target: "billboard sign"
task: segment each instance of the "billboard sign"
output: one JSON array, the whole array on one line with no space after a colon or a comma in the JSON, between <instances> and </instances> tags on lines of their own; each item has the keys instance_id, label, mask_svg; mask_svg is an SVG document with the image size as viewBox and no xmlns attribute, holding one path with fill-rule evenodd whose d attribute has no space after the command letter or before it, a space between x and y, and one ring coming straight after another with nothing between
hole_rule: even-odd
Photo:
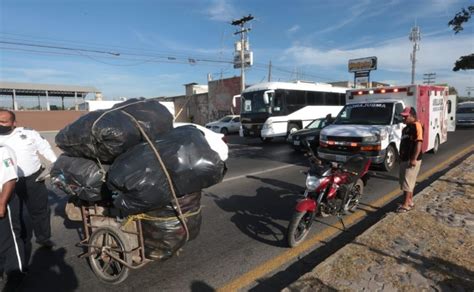
<instances>
[{"instance_id":1,"label":"billboard sign","mask_svg":"<svg viewBox=\"0 0 474 292\"><path fill-rule=\"evenodd\" d=\"M377 57L373 56L373 57L354 59L349 60L348 67L349 72L369 71L378 69L377 68Z\"/></svg>"},{"instance_id":2,"label":"billboard sign","mask_svg":"<svg viewBox=\"0 0 474 292\"><path fill-rule=\"evenodd\" d=\"M247 69L247 67L251 67L253 64L253 52L251 51L244 51L244 65ZM240 53L236 52L238 53L234 55L234 69L241 68L241 60Z\"/></svg>"}]
</instances>

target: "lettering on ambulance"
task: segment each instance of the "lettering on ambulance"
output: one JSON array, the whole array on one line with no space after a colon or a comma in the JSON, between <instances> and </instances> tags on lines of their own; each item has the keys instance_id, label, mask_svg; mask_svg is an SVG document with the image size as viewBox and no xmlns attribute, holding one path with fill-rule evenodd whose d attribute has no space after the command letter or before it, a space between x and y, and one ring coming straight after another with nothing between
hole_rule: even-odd
<instances>
[{"instance_id":1,"label":"lettering on ambulance","mask_svg":"<svg viewBox=\"0 0 474 292\"><path fill-rule=\"evenodd\" d=\"M429 134L432 130L432 125L430 125L431 106L429 98L429 91L427 88L423 88L417 85L416 99L417 105L416 104L417 117L423 126L424 131L423 136L422 151L425 152L427 151L429 145L434 145L430 143L429 138Z\"/></svg>"}]
</instances>

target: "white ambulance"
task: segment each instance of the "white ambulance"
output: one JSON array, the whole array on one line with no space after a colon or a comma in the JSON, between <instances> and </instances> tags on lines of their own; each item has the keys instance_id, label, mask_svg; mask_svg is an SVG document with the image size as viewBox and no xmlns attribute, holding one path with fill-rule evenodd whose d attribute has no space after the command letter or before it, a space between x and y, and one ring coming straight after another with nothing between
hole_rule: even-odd
<instances>
[{"instance_id":1,"label":"white ambulance","mask_svg":"<svg viewBox=\"0 0 474 292\"><path fill-rule=\"evenodd\" d=\"M417 116L424 128L424 139L422 147L422 152L431 151L436 153L440 144L447 142L447 132L455 130L456 95L448 95L448 87L427 85L410 85L408 86L397 86L352 90L348 90L346 94L346 104L337 117L333 124L323 129L320 134L320 146L318 150L319 157L325 160L344 162L349 157L357 153L362 153L368 156L374 164L380 164L384 170L389 171L395 166L401 138L401 132L404 126L400 114L406 106L414 107L417 112Z\"/></svg>"}]
</instances>

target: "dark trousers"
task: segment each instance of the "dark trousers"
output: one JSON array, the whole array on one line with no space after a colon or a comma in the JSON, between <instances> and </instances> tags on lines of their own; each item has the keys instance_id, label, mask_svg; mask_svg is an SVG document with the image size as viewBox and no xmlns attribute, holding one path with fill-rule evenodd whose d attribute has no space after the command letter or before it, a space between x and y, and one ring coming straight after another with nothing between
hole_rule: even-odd
<instances>
[{"instance_id":1,"label":"dark trousers","mask_svg":"<svg viewBox=\"0 0 474 292\"><path fill-rule=\"evenodd\" d=\"M13 193L8 203L8 208L5 217L1 218L0 219L0 271L4 271L8 276L19 272L23 272L24 266L24 255L23 242L20 236L21 232L20 209L20 203L18 197Z\"/></svg>"},{"instance_id":2,"label":"dark trousers","mask_svg":"<svg viewBox=\"0 0 474 292\"><path fill-rule=\"evenodd\" d=\"M44 183L45 182L34 182L41 172L41 169L39 171L27 177L20 178L16 184L15 191L19 197L22 210L25 206L31 219L31 224L25 224L24 227L29 229L31 225L36 238L36 242L43 242L51 238L50 210L48 204L48 191ZM24 230L22 236L24 240L31 234L31 230Z\"/></svg>"}]
</instances>

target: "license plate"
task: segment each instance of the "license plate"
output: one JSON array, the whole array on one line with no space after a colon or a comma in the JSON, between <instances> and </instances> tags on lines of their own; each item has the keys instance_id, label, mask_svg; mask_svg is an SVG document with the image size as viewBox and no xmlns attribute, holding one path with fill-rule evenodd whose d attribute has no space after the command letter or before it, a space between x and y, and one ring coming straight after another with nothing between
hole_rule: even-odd
<instances>
[{"instance_id":1,"label":"license plate","mask_svg":"<svg viewBox=\"0 0 474 292\"><path fill-rule=\"evenodd\" d=\"M346 161L346 157L342 155L335 155L335 160L337 161L344 162Z\"/></svg>"},{"instance_id":2,"label":"license plate","mask_svg":"<svg viewBox=\"0 0 474 292\"><path fill-rule=\"evenodd\" d=\"M295 140L294 142L293 140L293 145L298 146L300 145L300 141L299 140Z\"/></svg>"},{"instance_id":3,"label":"license plate","mask_svg":"<svg viewBox=\"0 0 474 292\"><path fill-rule=\"evenodd\" d=\"M249 131L249 135L254 135L254 132L253 131Z\"/></svg>"}]
</instances>

